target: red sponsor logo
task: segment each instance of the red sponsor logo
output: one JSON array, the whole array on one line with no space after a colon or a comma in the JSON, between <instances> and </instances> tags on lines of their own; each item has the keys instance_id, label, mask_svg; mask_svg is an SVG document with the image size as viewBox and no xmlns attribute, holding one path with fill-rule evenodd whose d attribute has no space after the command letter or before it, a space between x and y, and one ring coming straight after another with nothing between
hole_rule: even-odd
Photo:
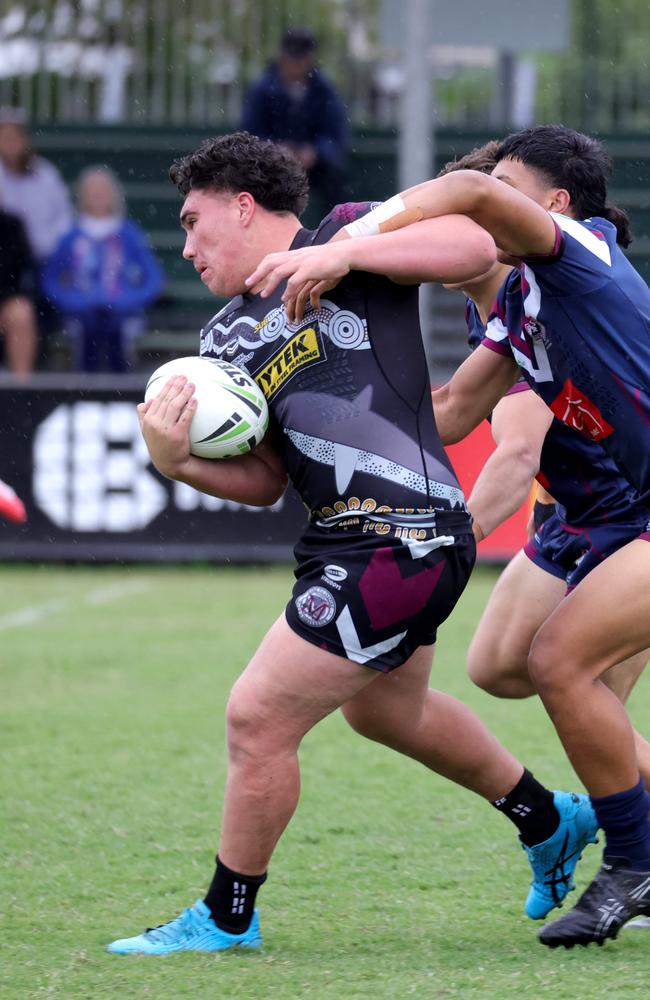
<instances>
[{"instance_id":1,"label":"red sponsor logo","mask_svg":"<svg viewBox=\"0 0 650 1000\"><path fill-rule=\"evenodd\" d=\"M567 379L557 397L550 405L550 409L557 418L568 426L582 434L591 440L599 441L613 433L614 429L605 419L596 404L582 391L575 386L570 379Z\"/></svg>"}]
</instances>

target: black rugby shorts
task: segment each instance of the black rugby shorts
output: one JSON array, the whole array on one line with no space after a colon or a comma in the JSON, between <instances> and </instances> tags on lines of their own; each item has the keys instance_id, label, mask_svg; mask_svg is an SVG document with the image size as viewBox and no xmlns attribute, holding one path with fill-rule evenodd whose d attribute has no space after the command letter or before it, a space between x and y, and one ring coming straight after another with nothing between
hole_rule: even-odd
<instances>
[{"instance_id":1,"label":"black rugby shorts","mask_svg":"<svg viewBox=\"0 0 650 1000\"><path fill-rule=\"evenodd\" d=\"M475 560L475 542L470 530L455 536L454 544L435 547L436 541L407 543L393 537L380 537L372 532L324 531L310 524L295 549L297 562L296 583L285 612L291 629L308 641L334 654L386 673L404 663L419 646L434 644L438 627L450 614L465 587Z\"/></svg>"}]
</instances>

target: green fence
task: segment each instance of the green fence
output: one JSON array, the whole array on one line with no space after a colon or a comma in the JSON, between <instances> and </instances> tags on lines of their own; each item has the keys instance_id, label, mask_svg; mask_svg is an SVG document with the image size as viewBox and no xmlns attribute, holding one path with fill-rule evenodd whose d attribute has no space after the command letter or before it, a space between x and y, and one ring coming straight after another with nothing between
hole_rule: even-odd
<instances>
[{"instance_id":1,"label":"green fence","mask_svg":"<svg viewBox=\"0 0 650 1000\"><path fill-rule=\"evenodd\" d=\"M35 128L34 138L38 150L58 165L70 185L85 166L101 163L112 167L125 185L129 212L144 227L163 266L167 280L164 307L154 312L149 343L164 353L194 341L197 329L215 309L215 300L199 282L191 264L182 259L183 236L178 223L180 197L166 176L171 160L195 147L206 135L205 130L164 128L57 126L49 125ZM650 138L621 134L604 138L615 161L610 200L629 210L636 238L628 254L645 278L650 280ZM354 134L350 164L350 186L353 199L383 199L397 190L396 135L390 131L365 131ZM435 349L428 352L436 360L436 373L444 377L465 354L460 298L443 293L434 295L433 335ZM443 130L435 137L438 166L493 137L488 132ZM313 225L322 213L317 203L306 210L305 225Z\"/></svg>"}]
</instances>

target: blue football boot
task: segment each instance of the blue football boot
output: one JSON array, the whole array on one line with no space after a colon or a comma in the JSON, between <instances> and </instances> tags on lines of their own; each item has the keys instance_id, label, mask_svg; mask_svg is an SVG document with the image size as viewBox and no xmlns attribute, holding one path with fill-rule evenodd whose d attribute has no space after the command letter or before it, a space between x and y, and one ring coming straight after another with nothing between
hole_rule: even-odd
<instances>
[{"instance_id":1,"label":"blue football boot","mask_svg":"<svg viewBox=\"0 0 650 1000\"><path fill-rule=\"evenodd\" d=\"M525 912L532 919L542 919L554 908L560 906L568 893L574 889L573 873L586 845L597 842L596 836L598 825L589 797L583 794L554 791L554 804L559 814L560 820L558 828L552 836L545 841L532 847L523 845L533 872L533 880L525 904Z\"/></svg>"},{"instance_id":2,"label":"blue football boot","mask_svg":"<svg viewBox=\"0 0 650 1000\"><path fill-rule=\"evenodd\" d=\"M107 951L118 954L137 954L164 955L180 951L212 952L239 948L256 949L261 947L262 942L257 911L255 911L248 929L243 934L232 934L218 928L212 919L208 908L202 900L198 900L193 906L185 910L180 916L165 924L149 929L137 936L114 941L107 946Z\"/></svg>"}]
</instances>

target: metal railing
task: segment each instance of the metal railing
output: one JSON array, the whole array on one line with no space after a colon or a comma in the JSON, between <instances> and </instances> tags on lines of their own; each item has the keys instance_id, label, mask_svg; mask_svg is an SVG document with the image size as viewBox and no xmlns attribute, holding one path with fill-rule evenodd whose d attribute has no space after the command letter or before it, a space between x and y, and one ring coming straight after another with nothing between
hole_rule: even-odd
<instances>
[{"instance_id":1,"label":"metal railing","mask_svg":"<svg viewBox=\"0 0 650 1000\"><path fill-rule=\"evenodd\" d=\"M372 40L375 0L354 3L338 0L276 0L269 4L245 0L36 0L2 0L0 7L0 103L24 105L38 120L169 123L235 122L239 117L244 90L276 52L283 32L289 25L307 25L320 41L320 61L342 86L351 109L366 109L370 101L370 66L376 55Z\"/></svg>"},{"instance_id":2,"label":"metal railing","mask_svg":"<svg viewBox=\"0 0 650 1000\"><path fill-rule=\"evenodd\" d=\"M280 37L288 25L306 25L319 38L319 62L338 85L355 124L393 126L398 120L402 71L393 54L381 50L379 26L380 0L147 0L0 0L0 103L24 106L38 121L196 124L237 124L246 87L277 51ZM434 65L436 120L444 126L525 124L533 120L561 120L584 128L641 130L650 127L650 65L646 56L650 29L650 6L646 0L573 0L572 50L563 54L517 57L513 75L503 75L503 60L493 48L439 47L430 50ZM477 14L489 17L489 0L477 4ZM502 100L508 89L515 91L516 100Z\"/></svg>"}]
</instances>

